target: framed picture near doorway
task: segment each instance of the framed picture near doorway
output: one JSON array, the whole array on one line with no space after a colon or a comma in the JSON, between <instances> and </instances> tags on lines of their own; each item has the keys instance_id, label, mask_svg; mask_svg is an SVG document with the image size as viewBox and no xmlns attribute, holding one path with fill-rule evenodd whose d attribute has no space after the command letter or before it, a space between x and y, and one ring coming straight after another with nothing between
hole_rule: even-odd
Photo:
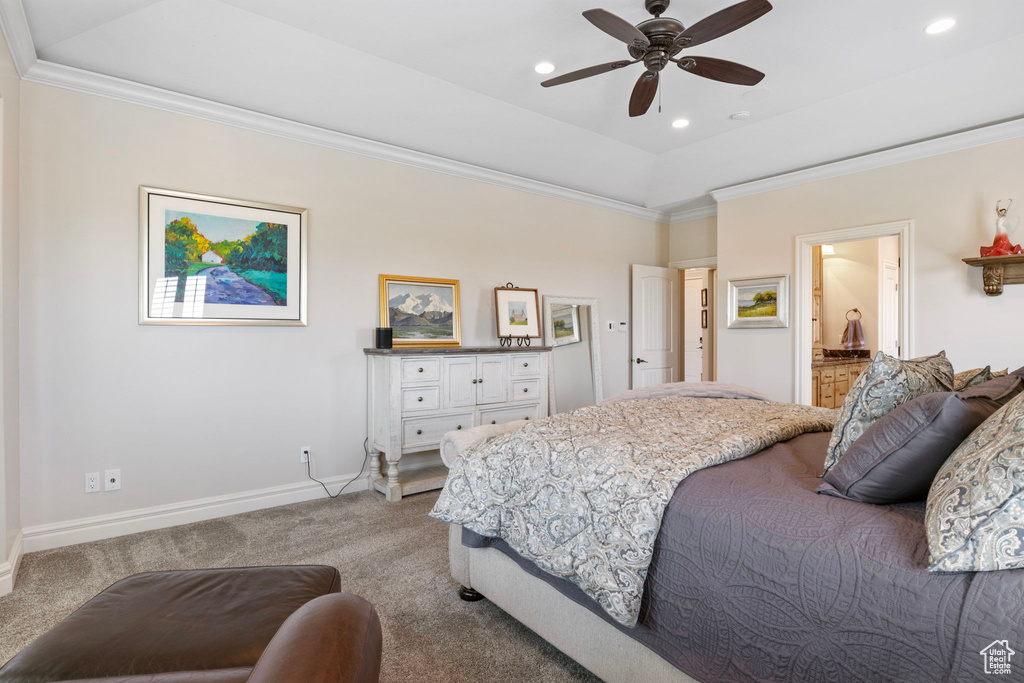
<instances>
[{"instance_id":1,"label":"framed picture near doorway","mask_svg":"<svg viewBox=\"0 0 1024 683\"><path fill-rule=\"evenodd\" d=\"M789 274L768 277L728 280L728 300L727 304L728 328L732 329L753 328L789 328Z\"/></svg>"}]
</instances>

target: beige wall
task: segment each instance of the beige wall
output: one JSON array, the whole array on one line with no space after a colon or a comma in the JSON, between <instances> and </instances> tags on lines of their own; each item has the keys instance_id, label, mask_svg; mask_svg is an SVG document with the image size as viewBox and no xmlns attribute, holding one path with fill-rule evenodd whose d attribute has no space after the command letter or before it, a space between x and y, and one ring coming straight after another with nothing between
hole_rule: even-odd
<instances>
[{"instance_id":1,"label":"beige wall","mask_svg":"<svg viewBox=\"0 0 1024 683\"><path fill-rule=\"evenodd\" d=\"M1024 185L1024 139L1016 139L718 203L719 313L719 380L747 383L779 400L794 399L794 342L792 329L725 330L725 292L728 279L794 273L794 238L798 235L913 218L916 232L911 261L915 283L912 304L914 347L903 351L925 355L945 348L957 370L987 365L1016 368L1024 364L1018 340L1024 336L1024 286L1008 286L1001 297L987 297L982 290L980 269L967 267L960 258L978 255L978 246L992 243L996 200L1021 196ZM1024 213L1016 207L1008 222L1013 240L1024 243Z\"/></svg>"},{"instance_id":2,"label":"beige wall","mask_svg":"<svg viewBox=\"0 0 1024 683\"><path fill-rule=\"evenodd\" d=\"M19 151L20 94L21 85L6 43L0 35L0 106L2 110L2 169L0 173L0 267L0 328L1 362L0 381L0 482L0 565L7 560L21 526L20 503L19 416Z\"/></svg>"},{"instance_id":3,"label":"beige wall","mask_svg":"<svg viewBox=\"0 0 1024 683\"><path fill-rule=\"evenodd\" d=\"M717 220L715 216L702 218L671 224L668 229L668 262L697 259L717 256Z\"/></svg>"},{"instance_id":4,"label":"beige wall","mask_svg":"<svg viewBox=\"0 0 1024 683\"><path fill-rule=\"evenodd\" d=\"M878 339L879 316L878 305L878 282L879 240L873 239L853 242L833 244L835 254L823 256L823 294L822 299L823 347L827 349L843 349L842 337L847 327L847 312L856 307L860 311L868 350L875 351L879 350Z\"/></svg>"},{"instance_id":5,"label":"beige wall","mask_svg":"<svg viewBox=\"0 0 1024 683\"><path fill-rule=\"evenodd\" d=\"M630 263L658 265L667 261L667 226L576 204L282 139L103 98L27 83L23 85L22 272L23 521L24 527L305 481L298 449L311 445L316 472L327 477L357 472L362 461L365 432L365 347L370 345L378 314L377 274L381 272L461 279L463 344L496 346L492 288L509 281L545 292L597 297L608 320L629 320ZM309 326L304 328L138 326L137 321L137 194L140 184L309 207ZM605 395L628 388L628 334L603 333ZM124 487L117 493L82 494L84 472L121 467Z\"/></svg>"}]
</instances>

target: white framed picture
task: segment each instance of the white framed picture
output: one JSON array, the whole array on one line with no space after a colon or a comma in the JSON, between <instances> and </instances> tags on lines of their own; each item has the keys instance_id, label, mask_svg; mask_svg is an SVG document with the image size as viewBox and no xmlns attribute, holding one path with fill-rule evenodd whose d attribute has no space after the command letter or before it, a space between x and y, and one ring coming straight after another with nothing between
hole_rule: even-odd
<instances>
[{"instance_id":1,"label":"white framed picture","mask_svg":"<svg viewBox=\"0 0 1024 683\"><path fill-rule=\"evenodd\" d=\"M495 302L498 338L537 338L541 337L538 293L536 289L527 289L511 287L497 287L495 291Z\"/></svg>"},{"instance_id":2,"label":"white framed picture","mask_svg":"<svg viewBox=\"0 0 1024 683\"><path fill-rule=\"evenodd\" d=\"M789 328L789 275L784 275L766 277L728 280L728 329L754 328Z\"/></svg>"}]
</instances>

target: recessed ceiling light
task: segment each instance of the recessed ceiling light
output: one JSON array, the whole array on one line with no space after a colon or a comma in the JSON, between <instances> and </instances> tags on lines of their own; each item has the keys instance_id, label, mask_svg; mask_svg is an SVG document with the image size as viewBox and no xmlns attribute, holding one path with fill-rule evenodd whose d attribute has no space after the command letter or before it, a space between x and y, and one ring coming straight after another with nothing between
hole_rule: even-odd
<instances>
[{"instance_id":1,"label":"recessed ceiling light","mask_svg":"<svg viewBox=\"0 0 1024 683\"><path fill-rule=\"evenodd\" d=\"M671 125L675 128L684 128L688 126L690 122L686 119L681 118L673 121Z\"/></svg>"},{"instance_id":2,"label":"recessed ceiling light","mask_svg":"<svg viewBox=\"0 0 1024 683\"><path fill-rule=\"evenodd\" d=\"M549 62L541 62L534 67L536 72L539 74L550 74L555 70L555 66Z\"/></svg>"},{"instance_id":3,"label":"recessed ceiling light","mask_svg":"<svg viewBox=\"0 0 1024 683\"><path fill-rule=\"evenodd\" d=\"M956 20L952 18L944 18L933 22L925 28L925 32L930 35L934 35L946 32L954 27L956 23Z\"/></svg>"}]
</instances>

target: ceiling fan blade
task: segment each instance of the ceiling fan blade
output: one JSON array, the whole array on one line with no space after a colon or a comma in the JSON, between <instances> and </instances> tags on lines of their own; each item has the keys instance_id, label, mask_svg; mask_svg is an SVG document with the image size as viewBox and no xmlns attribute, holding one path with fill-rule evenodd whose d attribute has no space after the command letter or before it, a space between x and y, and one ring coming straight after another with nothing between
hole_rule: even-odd
<instances>
[{"instance_id":1,"label":"ceiling fan blade","mask_svg":"<svg viewBox=\"0 0 1024 683\"><path fill-rule=\"evenodd\" d=\"M715 13L696 23L681 33L674 42L685 47L691 47L708 42L732 32L750 23L772 10L772 4L767 0L746 0Z\"/></svg>"},{"instance_id":2,"label":"ceiling fan blade","mask_svg":"<svg viewBox=\"0 0 1024 683\"><path fill-rule=\"evenodd\" d=\"M645 71L639 78L633 89L629 102L629 117L635 117L644 115L650 107L657 92L659 80L659 72Z\"/></svg>"},{"instance_id":3,"label":"ceiling fan blade","mask_svg":"<svg viewBox=\"0 0 1024 683\"><path fill-rule=\"evenodd\" d=\"M583 16L599 29L619 40L627 44L638 43L642 48L650 45L648 38L634 26L627 21L603 9L592 9L583 12Z\"/></svg>"},{"instance_id":4,"label":"ceiling fan blade","mask_svg":"<svg viewBox=\"0 0 1024 683\"><path fill-rule=\"evenodd\" d=\"M549 87L575 81L604 73L637 63L635 61L621 60L593 66L571 72L547 80L540 83L544 87Z\"/></svg>"},{"instance_id":5,"label":"ceiling fan blade","mask_svg":"<svg viewBox=\"0 0 1024 683\"><path fill-rule=\"evenodd\" d=\"M757 85L764 78L765 74L753 68L729 61L715 58L692 56L686 56L678 61L681 69L702 77L727 83L748 86Z\"/></svg>"}]
</instances>

